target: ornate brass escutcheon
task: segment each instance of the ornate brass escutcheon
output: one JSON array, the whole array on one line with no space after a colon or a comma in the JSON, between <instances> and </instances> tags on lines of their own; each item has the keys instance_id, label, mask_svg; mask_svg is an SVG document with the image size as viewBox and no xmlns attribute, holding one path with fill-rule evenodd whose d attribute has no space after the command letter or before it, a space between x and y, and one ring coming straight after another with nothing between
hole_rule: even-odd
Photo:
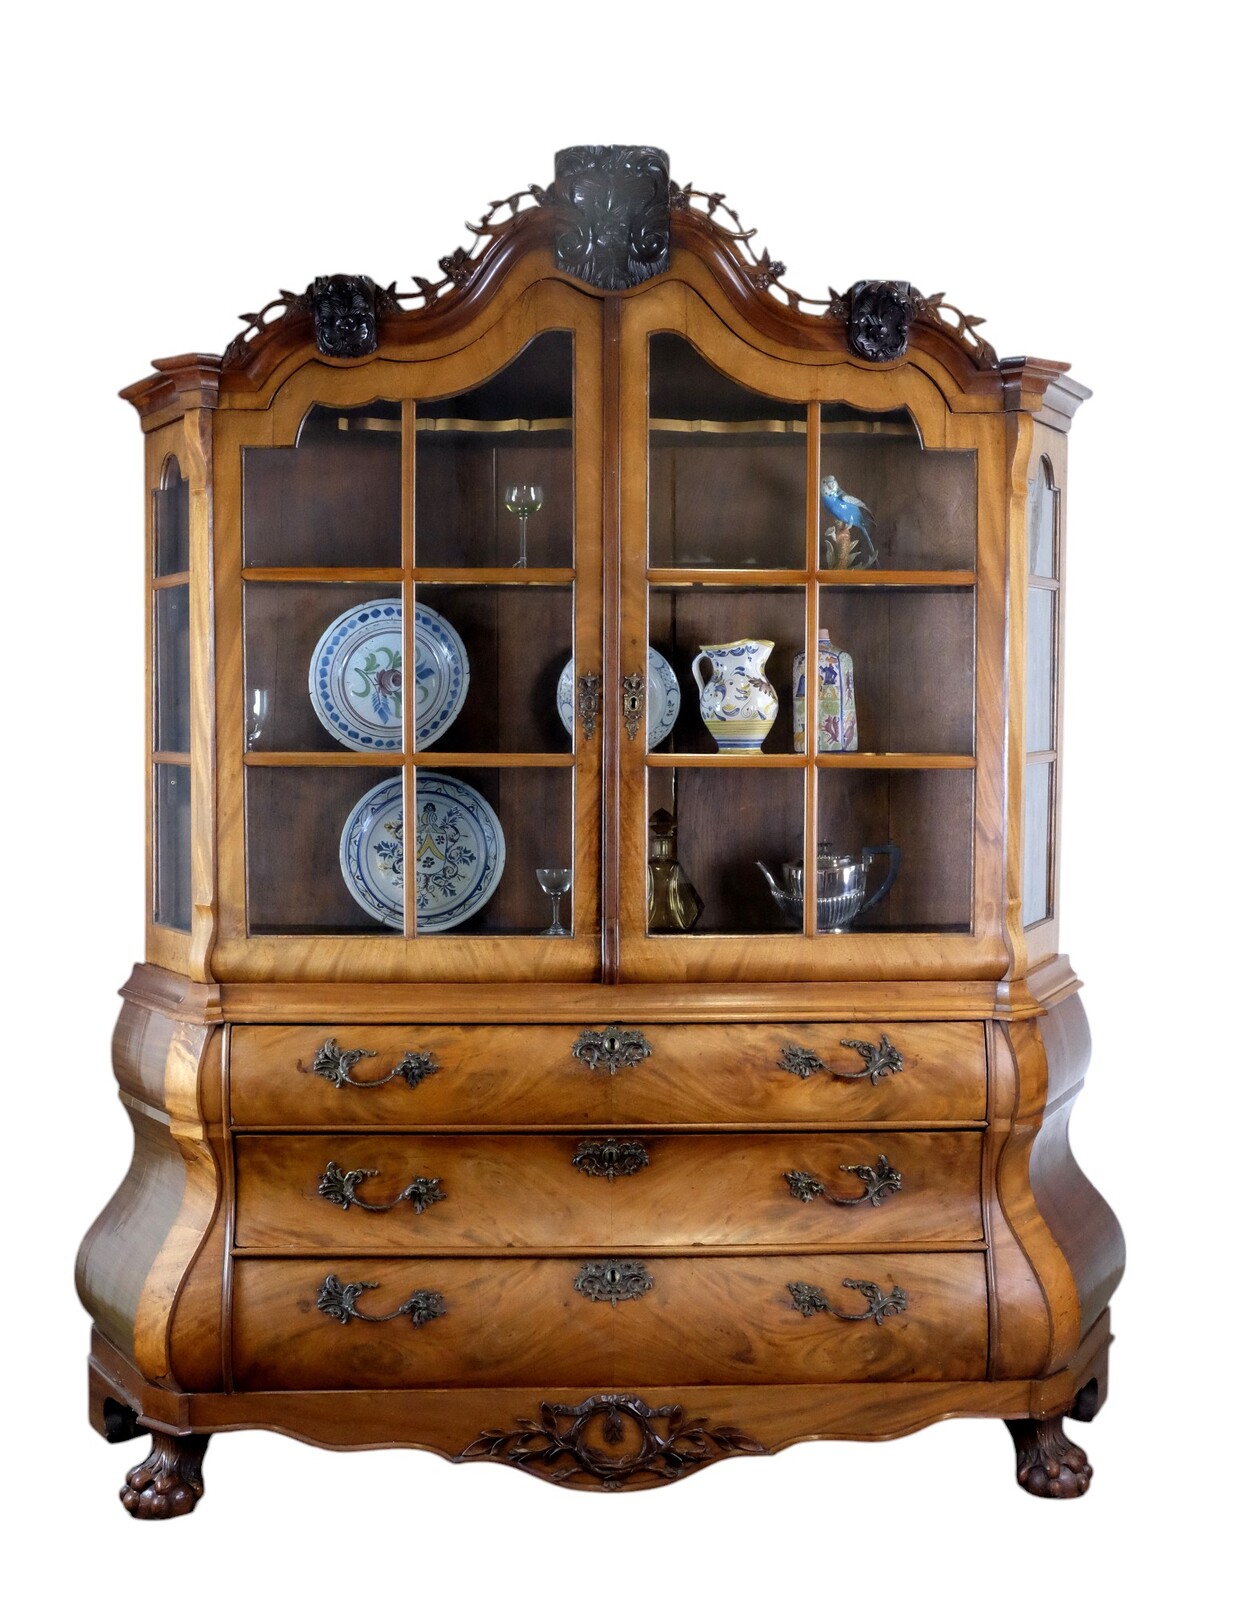
<instances>
[{"instance_id":1,"label":"ornate brass escutcheon","mask_svg":"<svg viewBox=\"0 0 1257 1600\"><path fill-rule=\"evenodd\" d=\"M337 1087L366 1088L381 1087L400 1077L411 1089L440 1069L430 1052L406 1051L396 1065L385 1075L368 1079L357 1079L351 1076L354 1067L361 1059L375 1058L376 1052L360 1049L342 1050L334 1039L327 1039L311 1064L311 1070Z\"/></svg>"},{"instance_id":2,"label":"ornate brass escutcheon","mask_svg":"<svg viewBox=\"0 0 1257 1600\"><path fill-rule=\"evenodd\" d=\"M583 1030L572 1046L572 1055L594 1071L604 1070L613 1076L619 1069L635 1066L651 1055L651 1048L641 1031L622 1028L614 1022L601 1032L591 1029Z\"/></svg>"},{"instance_id":3,"label":"ornate brass escutcheon","mask_svg":"<svg viewBox=\"0 0 1257 1600\"><path fill-rule=\"evenodd\" d=\"M649 1156L643 1144L636 1140L624 1140L608 1137L581 1141L572 1159L572 1165L587 1176L604 1177L609 1181L619 1177L631 1176L649 1165Z\"/></svg>"},{"instance_id":4,"label":"ornate brass escutcheon","mask_svg":"<svg viewBox=\"0 0 1257 1600\"><path fill-rule=\"evenodd\" d=\"M587 1261L573 1279L573 1286L578 1292L594 1302L608 1302L614 1307L621 1300L638 1300L653 1287L655 1282L642 1261L617 1259Z\"/></svg>"},{"instance_id":5,"label":"ornate brass escutcheon","mask_svg":"<svg viewBox=\"0 0 1257 1600\"><path fill-rule=\"evenodd\" d=\"M635 740L640 727L646 700L645 682L642 673L632 673L624 676L622 680L622 709L625 730L630 741Z\"/></svg>"},{"instance_id":6,"label":"ornate brass escutcheon","mask_svg":"<svg viewBox=\"0 0 1257 1600\"><path fill-rule=\"evenodd\" d=\"M580 721L586 742L593 737L599 709L601 693L601 676L594 674L586 674L579 677L577 681L577 715Z\"/></svg>"}]
</instances>

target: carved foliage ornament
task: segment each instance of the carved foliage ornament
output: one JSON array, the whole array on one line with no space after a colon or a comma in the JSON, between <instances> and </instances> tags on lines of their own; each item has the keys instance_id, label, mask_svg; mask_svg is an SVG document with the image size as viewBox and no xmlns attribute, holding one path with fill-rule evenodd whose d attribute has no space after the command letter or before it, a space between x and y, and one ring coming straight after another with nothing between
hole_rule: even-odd
<instances>
[{"instance_id":1,"label":"carved foliage ornament","mask_svg":"<svg viewBox=\"0 0 1257 1600\"><path fill-rule=\"evenodd\" d=\"M570 147L555 153L555 180L551 192L556 215L555 265L597 288L612 291L630 289L667 269L669 252L669 170L667 153L655 147L611 145Z\"/></svg>"},{"instance_id":2,"label":"carved foliage ornament","mask_svg":"<svg viewBox=\"0 0 1257 1600\"><path fill-rule=\"evenodd\" d=\"M724 246L752 290L794 313L833 319L846 326L851 350L864 360L887 363L906 354L908 328L916 321L945 332L980 368L998 365L995 349L975 331L984 322L948 303L942 293L926 296L903 280L860 281L844 294L830 287L826 299L805 296L783 282L786 266L764 249L757 256L748 245L757 230L745 227L722 193L669 183L667 153L649 146L576 146L557 152L555 181L547 188L533 184L491 203L478 222L466 224L474 242L440 257L441 278L413 277L414 289L399 291L395 282L384 288L365 276L339 275L316 279L301 295L284 290L259 311L241 314L245 327L224 352L224 365L242 362L255 340L274 325L300 318L313 325L320 352L335 357L354 359L377 349L379 319L409 309L408 301L426 309L444 297L463 291L474 279L488 252L521 221L521 212L541 207L553 213L556 266L608 291L628 290L668 269L671 213L686 212Z\"/></svg>"},{"instance_id":3,"label":"carved foliage ornament","mask_svg":"<svg viewBox=\"0 0 1257 1600\"><path fill-rule=\"evenodd\" d=\"M736 1454L763 1454L766 1447L734 1426L709 1428L705 1417L686 1424L684 1409L679 1405L652 1407L638 1396L623 1395L592 1395L577 1407L541 1402L535 1420L520 1419L513 1430L485 1429L460 1453L459 1460L496 1460L556 1483L616 1490L636 1479L641 1486L676 1480L714 1461Z\"/></svg>"}]
</instances>

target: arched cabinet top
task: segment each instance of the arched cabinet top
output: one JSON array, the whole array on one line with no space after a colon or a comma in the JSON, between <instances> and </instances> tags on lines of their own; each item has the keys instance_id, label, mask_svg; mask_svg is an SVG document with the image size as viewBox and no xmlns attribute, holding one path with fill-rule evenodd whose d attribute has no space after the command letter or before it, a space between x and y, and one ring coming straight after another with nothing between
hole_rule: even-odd
<instances>
[{"instance_id":1,"label":"arched cabinet top","mask_svg":"<svg viewBox=\"0 0 1257 1600\"><path fill-rule=\"evenodd\" d=\"M955 410L1026 411L1063 432L1090 391L1067 376L1068 364L1027 357L1000 358L978 331L983 321L904 281L855 281L848 290L809 297L785 284L785 264L750 243L756 237L721 195L670 182L666 153L642 146L578 146L557 153L555 179L545 189L535 184L492 204L470 231L473 243L440 258L438 278L413 277L410 289L350 273L316 277L300 294L285 290L253 314L222 355L192 354L154 361L154 373L122 391L149 430L190 409L266 406L295 371L311 362L337 369L383 360L403 361L442 344L457 349L461 335L481 324L486 307L508 283L517 291L530 284L554 279L591 298L613 302L649 293L669 278L687 280L743 327L753 341L806 363L849 364L878 373L913 364L927 371Z\"/></svg>"}]
</instances>

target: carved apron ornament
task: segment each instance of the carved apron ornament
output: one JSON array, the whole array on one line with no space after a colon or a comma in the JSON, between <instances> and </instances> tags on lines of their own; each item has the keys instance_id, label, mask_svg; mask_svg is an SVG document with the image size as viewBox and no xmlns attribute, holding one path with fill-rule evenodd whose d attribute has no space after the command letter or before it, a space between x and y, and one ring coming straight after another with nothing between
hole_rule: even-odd
<instances>
[{"instance_id":1,"label":"carved apron ornament","mask_svg":"<svg viewBox=\"0 0 1257 1600\"><path fill-rule=\"evenodd\" d=\"M556 214L555 265L603 290L627 290L667 270L669 250L669 164L666 152L653 147L611 145L570 147L556 153L553 198Z\"/></svg>"}]
</instances>

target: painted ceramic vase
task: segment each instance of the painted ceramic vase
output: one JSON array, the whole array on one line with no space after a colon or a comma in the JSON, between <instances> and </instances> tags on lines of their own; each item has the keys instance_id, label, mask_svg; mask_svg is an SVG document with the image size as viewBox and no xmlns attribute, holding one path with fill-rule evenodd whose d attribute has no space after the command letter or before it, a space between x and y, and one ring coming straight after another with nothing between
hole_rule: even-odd
<instances>
[{"instance_id":1,"label":"painted ceramic vase","mask_svg":"<svg viewBox=\"0 0 1257 1600\"><path fill-rule=\"evenodd\" d=\"M735 752L758 751L776 719L779 699L765 674L766 662L774 646L774 641L744 639L729 643L703 646L691 665L699 691L700 716L720 751ZM705 681L700 667L705 659L711 667L711 677Z\"/></svg>"},{"instance_id":2,"label":"painted ceramic vase","mask_svg":"<svg viewBox=\"0 0 1257 1600\"><path fill-rule=\"evenodd\" d=\"M818 632L817 731L817 748L819 752L855 752L858 748L858 738L852 657L832 644L827 628ZM806 655L800 651L793 660L793 745L796 753L804 753L806 744Z\"/></svg>"}]
</instances>

